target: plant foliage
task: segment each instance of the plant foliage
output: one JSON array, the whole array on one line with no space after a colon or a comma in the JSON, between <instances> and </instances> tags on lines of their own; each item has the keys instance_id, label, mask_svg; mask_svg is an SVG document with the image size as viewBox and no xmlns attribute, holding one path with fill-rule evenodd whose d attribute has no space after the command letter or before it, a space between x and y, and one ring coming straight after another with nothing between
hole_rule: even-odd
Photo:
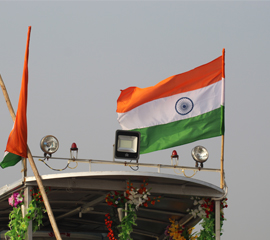
<instances>
[{"instance_id":1,"label":"plant foliage","mask_svg":"<svg viewBox=\"0 0 270 240\"><path fill-rule=\"evenodd\" d=\"M10 221L8 225L10 229L5 235L9 237L12 240L21 240L25 239L27 230L29 225L29 222L32 221L32 226L33 232L37 231L42 223L43 215L46 211L41 194L38 188L34 188L31 192L32 192L32 199L26 211L26 214L23 218L22 207L24 204L23 197L23 193L13 193L9 199L9 203L14 209L10 212L9 217ZM46 192L51 189L49 187Z\"/></svg>"}]
</instances>

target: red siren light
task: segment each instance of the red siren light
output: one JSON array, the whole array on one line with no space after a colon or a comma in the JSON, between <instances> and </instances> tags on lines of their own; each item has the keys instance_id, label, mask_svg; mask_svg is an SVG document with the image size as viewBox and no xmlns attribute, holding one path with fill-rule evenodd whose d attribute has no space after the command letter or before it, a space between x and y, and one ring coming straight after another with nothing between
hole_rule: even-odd
<instances>
[{"instance_id":1,"label":"red siren light","mask_svg":"<svg viewBox=\"0 0 270 240\"><path fill-rule=\"evenodd\" d=\"M72 143L70 150L70 153L71 159L77 159L78 155L78 149L76 143Z\"/></svg>"},{"instance_id":2,"label":"red siren light","mask_svg":"<svg viewBox=\"0 0 270 240\"><path fill-rule=\"evenodd\" d=\"M179 157L176 150L173 150L171 157L171 159L176 158L177 158L178 161Z\"/></svg>"},{"instance_id":3,"label":"red siren light","mask_svg":"<svg viewBox=\"0 0 270 240\"><path fill-rule=\"evenodd\" d=\"M71 148L72 151L76 150L74 151L78 150L76 143L72 143Z\"/></svg>"}]
</instances>

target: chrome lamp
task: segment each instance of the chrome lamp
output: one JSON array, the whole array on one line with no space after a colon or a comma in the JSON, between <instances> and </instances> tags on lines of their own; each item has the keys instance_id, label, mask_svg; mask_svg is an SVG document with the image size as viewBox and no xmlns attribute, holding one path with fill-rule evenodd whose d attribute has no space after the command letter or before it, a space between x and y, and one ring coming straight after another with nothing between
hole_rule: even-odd
<instances>
[{"instance_id":1,"label":"chrome lamp","mask_svg":"<svg viewBox=\"0 0 270 240\"><path fill-rule=\"evenodd\" d=\"M197 146L192 149L191 154L193 158L196 162L195 168L196 167L203 168L203 163L206 162L209 156L209 154L206 148L202 146Z\"/></svg>"},{"instance_id":2,"label":"chrome lamp","mask_svg":"<svg viewBox=\"0 0 270 240\"><path fill-rule=\"evenodd\" d=\"M57 138L51 135L47 135L41 139L40 145L41 149L44 153L44 157L48 158L52 156L51 155L57 151L59 147L59 142Z\"/></svg>"}]
</instances>

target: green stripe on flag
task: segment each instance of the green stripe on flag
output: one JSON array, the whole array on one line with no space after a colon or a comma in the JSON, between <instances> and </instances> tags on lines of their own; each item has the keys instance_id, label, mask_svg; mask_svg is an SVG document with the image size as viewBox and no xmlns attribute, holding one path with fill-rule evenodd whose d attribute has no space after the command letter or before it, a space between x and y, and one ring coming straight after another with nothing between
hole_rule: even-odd
<instances>
[{"instance_id":1,"label":"green stripe on flag","mask_svg":"<svg viewBox=\"0 0 270 240\"><path fill-rule=\"evenodd\" d=\"M3 160L0 164L0 165L4 170L4 168L16 165L21 159L21 156L19 156L15 154L8 152L10 153L8 153L5 155Z\"/></svg>"},{"instance_id":2,"label":"green stripe on flag","mask_svg":"<svg viewBox=\"0 0 270 240\"><path fill-rule=\"evenodd\" d=\"M147 153L155 151L169 148L190 143L195 141L214 137L223 135L224 131L224 107L222 106L217 109L195 117L169 123L168 124L158 125L146 128L132 130L141 132L140 153L141 154Z\"/></svg>"}]
</instances>

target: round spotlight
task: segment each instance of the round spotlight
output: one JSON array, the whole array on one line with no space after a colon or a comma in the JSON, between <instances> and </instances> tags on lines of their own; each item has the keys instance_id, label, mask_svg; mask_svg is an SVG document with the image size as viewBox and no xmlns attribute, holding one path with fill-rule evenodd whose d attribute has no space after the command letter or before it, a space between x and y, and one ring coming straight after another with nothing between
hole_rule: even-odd
<instances>
[{"instance_id":1,"label":"round spotlight","mask_svg":"<svg viewBox=\"0 0 270 240\"><path fill-rule=\"evenodd\" d=\"M197 146L193 148L191 152L193 158L196 162L196 167L198 167L198 162L199 162L201 166L199 167L203 167L203 163L208 160L209 154L206 148L202 146Z\"/></svg>"},{"instance_id":2,"label":"round spotlight","mask_svg":"<svg viewBox=\"0 0 270 240\"><path fill-rule=\"evenodd\" d=\"M58 142L57 138L51 135L48 135L46 136L41 139L40 146L42 150L45 154L50 154L50 155L54 153L58 150L59 146L59 142Z\"/></svg>"}]
</instances>

